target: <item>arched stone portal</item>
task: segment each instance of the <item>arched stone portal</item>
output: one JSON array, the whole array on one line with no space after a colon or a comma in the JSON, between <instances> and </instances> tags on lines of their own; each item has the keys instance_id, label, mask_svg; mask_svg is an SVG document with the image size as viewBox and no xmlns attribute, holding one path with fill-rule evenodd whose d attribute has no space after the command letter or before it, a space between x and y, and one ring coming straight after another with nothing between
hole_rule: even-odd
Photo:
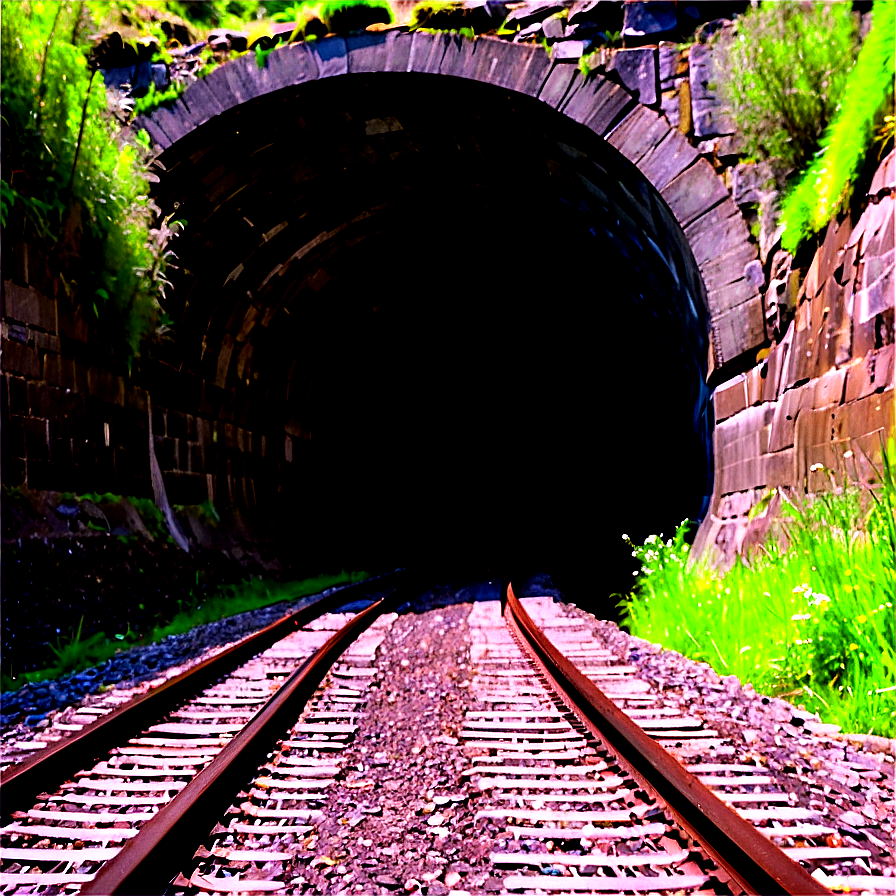
<instances>
[{"instance_id":1,"label":"arched stone portal","mask_svg":"<svg viewBox=\"0 0 896 896\"><path fill-rule=\"evenodd\" d=\"M218 492L280 520L291 518L303 543L353 551L411 553L457 546L487 557L498 547L549 563L595 551L606 516L616 529L651 531L702 512L712 484L706 361L721 366L764 341L761 300L743 279L744 265L756 256L741 217L712 168L660 115L639 105L629 90L599 75L585 81L573 65L552 62L541 50L488 39L470 42L443 35L394 33L322 40L274 51L261 70L252 56L227 64L191 87L176 105L140 122L164 154L159 203L188 222L176 248L181 264L167 310L175 322L170 400L198 407L201 419L224 421L218 441L197 459Z\"/></svg>"}]
</instances>

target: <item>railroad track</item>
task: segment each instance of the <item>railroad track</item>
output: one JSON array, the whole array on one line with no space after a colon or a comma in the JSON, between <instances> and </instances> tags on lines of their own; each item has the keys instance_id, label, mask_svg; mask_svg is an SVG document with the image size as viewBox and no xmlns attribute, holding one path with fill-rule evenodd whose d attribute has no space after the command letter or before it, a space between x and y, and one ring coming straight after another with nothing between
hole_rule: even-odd
<instances>
[{"instance_id":1,"label":"railroad track","mask_svg":"<svg viewBox=\"0 0 896 896\"><path fill-rule=\"evenodd\" d=\"M788 805L793 797L754 759L744 761L735 747L640 678L637 666L619 663L612 652L595 641L584 619L561 615L552 599L528 600L531 617L509 588L503 619L498 619L495 605L479 604L470 616L478 665L477 696L488 709L470 712L464 733L467 747L485 752L467 773L489 797L490 806L479 812L481 818L500 823L518 849L492 854L495 865L517 871L503 878L504 889L515 892L684 892L826 893L831 887L856 892L894 892L894 878L866 874L825 874L822 864L869 859L872 851L845 843L835 823L816 810Z\"/></svg>"},{"instance_id":2,"label":"railroad track","mask_svg":"<svg viewBox=\"0 0 896 896\"><path fill-rule=\"evenodd\" d=\"M469 792L450 799L470 802L477 821L495 840L488 890L512 893L763 893L894 892L894 877L881 877L879 857L842 834L835 820L800 805L758 761L639 675L639 669L598 641L586 615L546 598L517 599L509 585L505 602L474 602L467 621L473 677L468 710L457 748L471 762L462 774ZM330 792L355 785L376 794L375 769L363 780L347 780L343 757L373 720L364 709L370 685L389 688L389 668L377 664L378 651L396 619L386 601L359 613L306 614L282 621L230 655L227 675L199 666L190 684L173 679L168 692L158 689L165 712L143 708L141 700L117 710L70 738L91 763L62 758L71 752L59 743L2 778L6 826L0 830L0 891L12 893L203 893L314 892L302 871L333 860L314 854L317 827L336 810ZM434 856L449 830L430 821ZM355 870L341 865L333 893L353 879ZM391 865L381 869L401 878L401 856L389 851ZM424 891L430 877L406 882L406 892Z\"/></svg>"},{"instance_id":3,"label":"railroad track","mask_svg":"<svg viewBox=\"0 0 896 896\"><path fill-rule=\"evenodd\" d=\"M192 854L193 829L218 815L223 794L246 774L291 724L336 658L350 645L364 645L356 639L403 593L395 588L359 612L329 613L325 611L364 597L370 582L340 590L256 633L138 699L108 713L65 740L47 747L31 760L6 769L0 781L5 826L0 831L0 889L4 892L58 892L79 889L84 893L162 892L174 874L169 870L183 853ZM400 573L381 578L380 584L403 578Z\"/></svg>"}]
</instances>

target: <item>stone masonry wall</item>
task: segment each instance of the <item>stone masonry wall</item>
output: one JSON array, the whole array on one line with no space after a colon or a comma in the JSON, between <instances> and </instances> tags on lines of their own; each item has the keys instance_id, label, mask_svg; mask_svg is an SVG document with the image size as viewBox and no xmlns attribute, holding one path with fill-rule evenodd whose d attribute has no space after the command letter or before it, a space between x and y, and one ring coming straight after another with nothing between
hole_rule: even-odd
<instances>
[{"instance_id":1,"label":"stone masonry wall","mask_svg":"<svg viewBox=\"0 0 896 896\"><path fill-rule=\"evenodd\" d=\"M698 534L697 550L707 549L729 559L767 529L769 519L751 522L747 515L769 488L786 487L810 493L828 490L845 480L874 482L881 463L881 447L894 432L894 209L896 205L896 158L892 152L877 170L869 196L870 203L856 224L832 221L803 281L792 275L787 282L773 282L766 295L766 307L787 301L791 292L796 303L795 315L783 336L758 365L719 386L714 392L716 480L711 509Z\"/></svg>"},{"instance_id":2,"label":"stone masonry wall","mask_svg":"<svg viewBox=\"0 0 896 896\"><path fill-rule=\"evenodd\" d=\"M132 373L116 363L89 339L89 331L38 250L20 243L12 252L17 270L8 269L2 292L2 376L0 382L2 405L2 481L7 487L26 486L35 491L105 492L151 498L148 414L152 408L154 444L170 503L191 505L215 499L237 511L252 511L255 504L254 480L261 480L267 453L265 436L248 431L204 408L201 387L158 359L141 359ZM215 487L226 493L215 496Z\"/></svg>"}]
</instances>

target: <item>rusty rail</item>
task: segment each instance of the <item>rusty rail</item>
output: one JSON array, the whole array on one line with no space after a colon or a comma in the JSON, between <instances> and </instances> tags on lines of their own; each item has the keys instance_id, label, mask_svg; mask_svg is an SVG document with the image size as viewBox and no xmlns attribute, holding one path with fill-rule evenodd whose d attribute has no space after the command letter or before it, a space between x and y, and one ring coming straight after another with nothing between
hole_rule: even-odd
<instances>
[{"instance_id":1,"label":"rusty rail","mask_svg":"<svg viewBox=\"0 0 896 896\"><path fill-rule=\"evenodd\" d=\"M364 597L366 592L390 585L406 577L406 571L400 571L362 581L337 590L271 624L160 686L112 711L79 732L48 747L33 757L5 771L0 778L2 801L1 821L6 824L14 811L31 808L38 793L54 788L134 734L156 723L177 706L288 634L334 608Z\"/></svg>"},{"instance_id":2,"label":"rusty rail","mask_svg":"<svg viewBox=\"0 0 896 896\"><path fill-rule=\"evenodd\" d=\"M265 755L295 720L335 660L361 632L369 626L385 609L398 605L401 591L395 590L358 614L297 669L243 730L234 737L205 769L199 772L177 796L141 827L139 835L126 843L119 853L103 866L92 881L81 887L80 894L109 896L163 892L183 864L188 861L240 788L264 759Z\"/></svg>"},{"instance_id":3,"label":"rusty rail","mask_svg":"<svg viewBox=\"0 0 896 896\"><path fill-rule=\"evenodd\" d=\"M508 582L504 599L505 620L552 686L591 733L607 744L637 779L651 788L665 802L676 822L698 841L739 887L750 894L827 894L831 892L721 800L629 718L593 683L559 652L528 615Z\"/></svg>"}]
</instances>

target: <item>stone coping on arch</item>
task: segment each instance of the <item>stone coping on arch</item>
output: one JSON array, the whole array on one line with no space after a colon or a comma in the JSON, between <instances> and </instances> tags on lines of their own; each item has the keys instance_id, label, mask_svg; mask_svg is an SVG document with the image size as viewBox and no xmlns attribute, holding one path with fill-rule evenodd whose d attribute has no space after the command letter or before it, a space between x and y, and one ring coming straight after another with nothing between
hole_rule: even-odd
<instances>
[{"instance_id":1,"label":"stone coping on arch","mask_svg":"<svg viewBox=\"0 0 896 896\"><path fill-rule=\"evenodd\" d=\"M453 35L417 31L412 33L391 32L332 37L289 45L271 52L262 68L251 53L224 64L189 87L171 107L158 109L150 116L136 118L135 126L143 129L163 152L212 119L255 98L317 80L356 73L405 72L443 75L487 84L535 98L601 137L634 165L661 196L681 227L704 284L710 323L714 367L721 367L765 342L765 327L762 298L744 276L744 267L758 256L744 221L721 177L664 115L639 104L635 94L599 72L584 78L572 60L554 61L542 48L484 36L471 40Z\"/></svg>"}]
</instances>

